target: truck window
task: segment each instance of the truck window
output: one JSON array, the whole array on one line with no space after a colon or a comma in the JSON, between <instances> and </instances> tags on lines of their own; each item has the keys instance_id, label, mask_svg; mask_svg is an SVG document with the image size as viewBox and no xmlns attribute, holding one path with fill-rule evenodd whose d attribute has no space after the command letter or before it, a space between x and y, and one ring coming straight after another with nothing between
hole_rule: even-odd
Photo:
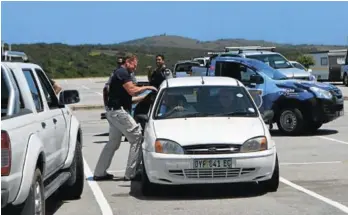
<instances>
[{"instance_id":1,"label":"truck window","mask_svg":"<svg viewBox=\"0 0 348 215\"><path fill-rule=\"evenodd\" d=\"M1 69L1 117L6 116L7 110L9 99L9 89L5 81L4 75L4 71L2 67Z\"/></svg>"},{"instance_id":2,"label":"truck window","mask_svg":"<svg viewBox=\"0 0 348 215\"><path fill-rule=\"evenodd\" d=\"M255 75L258 74L249 68L241 64L233 62L221 62L221 61L216 63L215 75L218 76L222 76L234 78L240 81L244 84L245 83L249 83L250 81L250 77L251 75Z\"/></svg>"},{"instance_id":3,"label":"truck window","mask_svg":"<svg viewBox=\"0 0 348 215\"><path fill-rule=\"evenodd\" d=\"M54 92L54 91L50 82L47 78L42 70L36 68L35 71L38 77L44 92L46 99L48 105L50 109L58 108L59 106L57 97Z\"/></svg>"},{"instance_id":4,"label":"truck window","mask_svg":"<svg viewBox=\"0 0 348 215\"><path fill-rule=\"evenodd\" d=\"M20 107L21 109L25 108L23 99L21 91L17 80L13 71L11 70L13 69L10 69L15 82L17 88L19 92L19 99Z\"/></svg>"},{"instance_id":5,"label":"truck window","mask_svg":"<svg viewBox=\"0 0 348 215\"><path fill-rule=\"evenodd\" d=\"M275 69L293 68L293 67L289 61L280 55L278 54L262 54L258 55L250 55L246 57L248 58L255 59L261 61Z\"/></svg>"},{"instance_id":6,"label":"truck window","mask_svg":"<svg viewBox=\"0 0 348 215\"><path fill-rule=\"evenodd\" d=\"M198 63L181 63L177 64L174 70L176 72L185 72L190 71L192 66L200 66L200 64Z\"/></svg>"},{"instance_id":7,"label":"truck window","mask_svg":"<svg viewBox=\"0 0 348 215\"><path fill-rule=\"evenodd\" d=\"M31 69L23 69L23 74L24 72L25 77L30 89L32 97L34 101L36 108L37 112L42 112L43 110L43 104L37 83L36 82L33 73Z\"/></svg>"}]
</instances>

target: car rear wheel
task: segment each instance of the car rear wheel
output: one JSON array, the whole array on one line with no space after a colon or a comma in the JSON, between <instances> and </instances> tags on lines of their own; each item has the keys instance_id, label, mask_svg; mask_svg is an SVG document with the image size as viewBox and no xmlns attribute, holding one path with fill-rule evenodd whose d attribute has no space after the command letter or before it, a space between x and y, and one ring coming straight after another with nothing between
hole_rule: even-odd
<instances>
[{"instance_id":1,"label":"car rear wheel","mask_svg":"<svg viewBox=\"0 0 348 215\"><path fill-rule=\"evenodd\" d=\"M303 130L303 129L305 122L302 112L299 109L295 108L285 108L280 111L279 116L277 120L277 125L280 131L283 133L287 135L296 135L300 134Z\"/></svg>"},{"instance_id":2,"label":"car rear wheel","mask_svg":"<svg viewBox=\"0 0 348 215\"><path fill-rule=\"evenodd\" d=\"M31 187L30 186L29 194L23 206L21 209L20 215L34 215L32 214L39 215L45 215L45 206L44 189L43 180L41 172L39 168L38 167L35 171Z\"/></svg>"},{"instance_id":3,"label":"car rear wheel","mask_svg":"<svg viewBox=\"0 0 348 215\"><path fill-rule=\"evenodd\" d=\"M278 157L276 154L276 159L275 166L271 179L264 181L259 182L263 190L263 191L268 192L276 192L279 186L279 177L280 179L279 170L279 166Z\"/></svg>"}]
</instances>

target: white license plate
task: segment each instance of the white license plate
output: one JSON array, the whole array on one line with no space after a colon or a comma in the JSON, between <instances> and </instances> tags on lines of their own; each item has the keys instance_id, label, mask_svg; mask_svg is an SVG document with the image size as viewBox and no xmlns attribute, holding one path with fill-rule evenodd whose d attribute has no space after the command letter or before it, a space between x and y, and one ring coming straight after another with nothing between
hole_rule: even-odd
<instances>
[{"instance_id":1,"label":"white license plate","mask_svg":"<svg viewBox=\"0 0 348 215\"><path fill-rule=\"evenodd\" d=\"M233 160L231 159L195 159L193 163L193 168L197 169L214 168L212 169L219 168L232 168L235 166Z\"/></svg>"}]
</instances>

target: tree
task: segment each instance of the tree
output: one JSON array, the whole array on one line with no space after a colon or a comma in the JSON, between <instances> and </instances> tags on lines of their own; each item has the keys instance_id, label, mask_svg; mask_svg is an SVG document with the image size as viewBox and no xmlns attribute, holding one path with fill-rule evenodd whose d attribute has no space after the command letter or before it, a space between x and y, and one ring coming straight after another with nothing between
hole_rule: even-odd
<instances>
[{"instance_id":1,"label":"tree","mask_svg":"<svg viewBox=\"0 0 348 215\"><path fill-rule=\"evenodd\" d=\"M300 63L308 69L311 66L315 65L315 62L312 56L304 55L300 55L299 57L298 55L297 62L299 62Z\"/></svg>"}]
</instances>

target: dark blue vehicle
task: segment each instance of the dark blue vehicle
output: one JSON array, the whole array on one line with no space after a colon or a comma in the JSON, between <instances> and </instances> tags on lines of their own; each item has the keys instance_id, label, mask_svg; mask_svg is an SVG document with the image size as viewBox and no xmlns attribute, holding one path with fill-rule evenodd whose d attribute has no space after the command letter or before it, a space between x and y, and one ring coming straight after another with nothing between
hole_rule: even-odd
<instances>
[{"instance_id":1,"label":"dark blue vehicle","mask_svg":"<svg viewBox=\"0 0 348 215\"><path fill-rule=\"evenodd\" d=\"M279 129L283 134L290 135L298 135L307 132L316 132L323 124L334 120L344 114L344 99L341 90L334 85L312 81L290 79L278 71L260 61L252 59L236 57L215 57L208 66L206 75L211 76L225 76L234 78L240 80L248 89L259 91L262 96L262 103L260 107L260 113L271 109L274 113L274 118L269 122L265 122L271 124L276 123Z\"/></svg>"}]
</instances>

